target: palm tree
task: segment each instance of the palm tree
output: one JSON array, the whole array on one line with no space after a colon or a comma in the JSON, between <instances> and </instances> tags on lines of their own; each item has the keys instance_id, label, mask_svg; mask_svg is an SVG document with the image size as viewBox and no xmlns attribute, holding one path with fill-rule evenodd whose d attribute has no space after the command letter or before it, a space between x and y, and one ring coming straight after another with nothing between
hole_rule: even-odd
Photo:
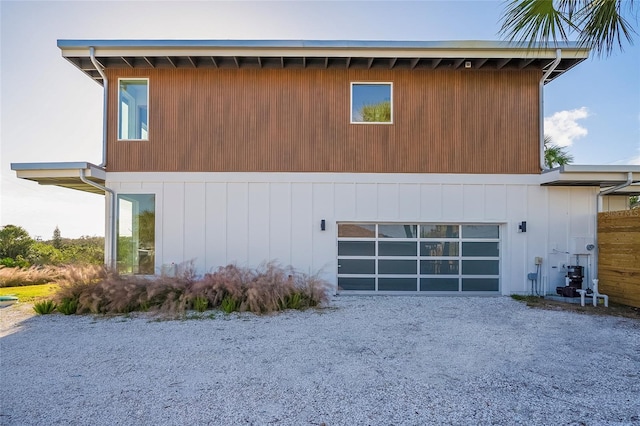
<instances>
[{"instance_id":1,"label":"palm tree","mask_svg":"<svg viewBox=\"0 0 640 426\"><path fill-rule=\"evenodd\" d=\"M544 137L544 159L546 167L552 168L556 166L560 166L568 164L573 162L573 156L566 152L564 148L554 144L550 136L546 135Z\"/></svg>"},{"instance_id":2,"label":"palm tree","mask_svg":"<svg viewBox=\"0 0 640 426\"><path fill-rule=\"evenodd\" d=\"M374 104L367 104L362 106L359 112L362 117L362 121L367 122L391 122L391 105L390 101L384 101Z\"/></svg>"},{"instance_id":3,"label":"palm tree","mask_svg":"<svg viewBox=\"0 0 640 426\"><path fill-rule=\"evenodd\" d=\"M527 41L531 47L535 42L543 46L555 45L559 41L568 42L570 34L577 33L579 45L593 50L599 55L610 55L616 46L623 50L623 38L632 45L633 36L636 32L632 25L623 15L628 14L629 18L637 19L634 13L634 0L509 0L502 17L503 22L500 33L511 40L520 40Z\"/></svg>"}]
</instances>

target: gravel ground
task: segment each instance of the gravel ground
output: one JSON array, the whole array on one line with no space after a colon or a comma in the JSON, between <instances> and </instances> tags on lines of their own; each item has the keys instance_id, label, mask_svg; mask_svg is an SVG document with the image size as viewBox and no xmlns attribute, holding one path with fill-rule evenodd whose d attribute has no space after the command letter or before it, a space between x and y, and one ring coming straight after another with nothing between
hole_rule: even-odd
<instances>
[{"instance_id":1,"label":"gravel ground","mask_svg":"<svg viewBox=\"0 0 640 426\"><path fill-rule=\"evenodd\" d=\"M201 424L312 425L531 424L558 425L640 424L640 320L531 309L509 298L389 297L335 297L327 309L267 315L207 313L200 319L161 321L146 318L74 316L55 315L32 317L15 324L4 320L5 335L0 338L0 424L161 425ZM0 311L0 316L11 319L10 307Z\"/></svg>"}]
</instances>

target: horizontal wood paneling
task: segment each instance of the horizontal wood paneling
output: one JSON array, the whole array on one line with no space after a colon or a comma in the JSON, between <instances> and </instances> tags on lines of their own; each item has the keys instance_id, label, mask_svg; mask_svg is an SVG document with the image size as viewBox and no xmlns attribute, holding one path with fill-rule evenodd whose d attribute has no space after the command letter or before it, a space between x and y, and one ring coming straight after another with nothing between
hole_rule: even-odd
<instances>
[{"instance_id":1,"label":"horizontal wood paneling","mask_svg":"<svg viewBox=\"0 0 640 426\"><path fill-rule=\"evenodd\" d=\"M598 213L598 248L599 252L598 261L599 292L609 295L612 301L640 308L640 209L615 212Z\"/></svg>"},{"instance_id":2,"label":"horizontal wood paneling","mask_svg":"<svg viewBox=\"0 0 640 426\"><path fill-rule=\"evenodd\" d=\"M538 84L540 73L534 70L456 70L314 70L308 69L258 70L160 70L108 70L110 85L107 171L272 171L454 173L538 173ZM117 141L117 77L150 77L149 141ZM393 81L394 123L390 125L374 125L350 124L350 85L352 81Z\"/></svg>"}]
</instances>

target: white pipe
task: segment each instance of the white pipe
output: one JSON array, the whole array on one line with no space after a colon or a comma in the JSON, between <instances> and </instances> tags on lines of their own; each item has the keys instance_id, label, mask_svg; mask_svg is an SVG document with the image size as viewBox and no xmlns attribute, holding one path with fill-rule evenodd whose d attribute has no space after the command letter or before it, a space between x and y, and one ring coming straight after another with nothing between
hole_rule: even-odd
<instances>
[{"instance_id":1,"label":"white pipe","mask_svg":"<svg viewBox=\"0 0 640 426\"><path fill-rule=\"evenodd\" d=\"M106 248L109 248L105 253L105 264L110 268L115 269L116 265L116 195L113 190L97 183L89 180L86 178L84 169L80 169L80 180L85 183L99 189L104 191L109 194L108 201L110 213L109 222L109 227L105 241Z\"/></svg>"},{"instance_id":2,"label":"white pipe","mask_svg":"<svg viewBox=\"0 0 640 426\"><path fill-rule=\"evenodd\" d=\"M102 144L103 142L102 161L99 167L105 167L107 163L107 130L108 86L108 80L101 66L100 66L95 58L95 50L93 46L89 48L90 57L91 61L98 72L101 76L103 80L103 129Z\"/></svg>"},{"instance_id":3,"label":"white pipe","mask_svg":"<svg viewBox=\"0 0 640 426\"><path fill-rule=\"evenodd\" d=\"M597 279L593 279L593 290L592 299L593 305L595 308L598 304L598 298L602 298L604 302L604 306L608 308L608 295L603 294L599 292L599 289L598 284L599 280ZM584 307L584 302L582 304Z\"/></svg>"},{"instance_id":4,"label":"white pipe","mask_svg":"<svg viewBox=\"0 0 640 426\"><path fill-rule=\"evenodd\" d=\"M560 64L562 54L561 49L556 49L556 59L552 63L549 68L544 74L541 79L539 83L539 136L540 140L539 141L540 169L544 170L548 169L545 163L544 146L544 85L545 81L549 76L556 68Z\"/></svg>"},{"instance_id":5,"label":"white pipe","mask_svg":"<svg viewBox=\"0 0 640 426\"><path fill-rule=\"evenodd\" d=\"M633 183L633 172L627 172L627 181L614 187L603 190L599 192L596 198L595 230L594 235L595 235L594 242L595 247L594 252L594 260L593 271L592 276L597 280L598 274L598 259L599 255L598 238L598 215L602 210L602 206L603 202L602 197L606 195L628 186Z\"/></svg>"}]
</instances>

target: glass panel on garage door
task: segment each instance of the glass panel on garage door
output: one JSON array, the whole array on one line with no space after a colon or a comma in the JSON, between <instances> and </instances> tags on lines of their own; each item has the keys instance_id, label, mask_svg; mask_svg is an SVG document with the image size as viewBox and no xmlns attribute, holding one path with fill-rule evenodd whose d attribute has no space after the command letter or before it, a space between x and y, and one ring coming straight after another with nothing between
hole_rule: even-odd
<instances>
[{"instance_id":1,"label":"glass panel on garage door","mask_svg":"<svg viewBox=\"0 0 640 426\"><path fill-rule=\"evenodd\" d=\"M500 288L500 224L394 223L338 223L338 291L361 292L414 292L450 294L498 292Z\"/></svg>"}]
</instances>

